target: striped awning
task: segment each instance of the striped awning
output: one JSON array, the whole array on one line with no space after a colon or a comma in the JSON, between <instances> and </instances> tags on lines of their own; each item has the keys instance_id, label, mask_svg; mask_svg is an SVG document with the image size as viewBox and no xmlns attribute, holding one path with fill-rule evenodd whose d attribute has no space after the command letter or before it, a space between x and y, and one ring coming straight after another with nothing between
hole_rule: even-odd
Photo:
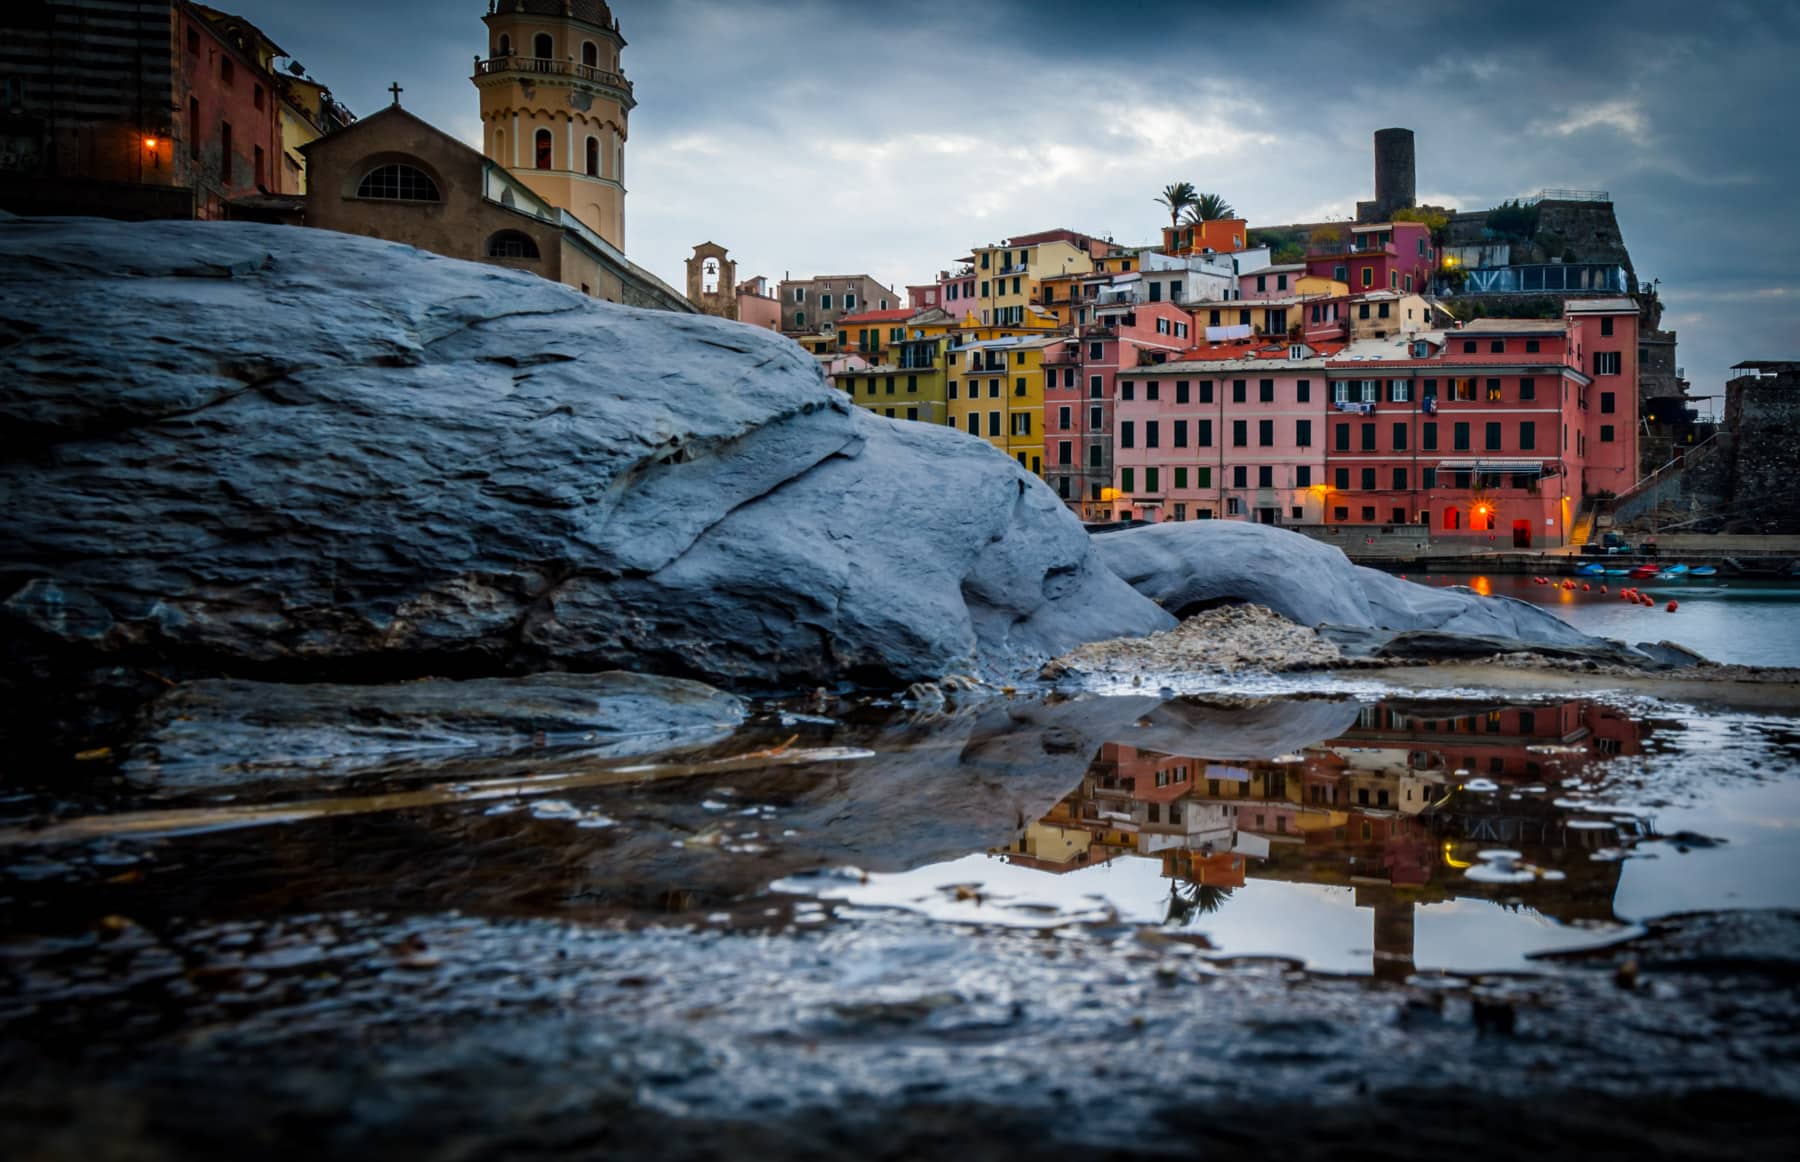
<instances>
[{"instance_id":1,"label":"striped awning","mask_svg":"<svg viewBox=\"0 0 1800 1162\"><path fill-rule=\"evenodd\" d=\"M1440 470L1543 475L1550 473L1546 462L1535 460L1462 458L1441 460L1437 466Z\"/></svg>"}]
</instances>

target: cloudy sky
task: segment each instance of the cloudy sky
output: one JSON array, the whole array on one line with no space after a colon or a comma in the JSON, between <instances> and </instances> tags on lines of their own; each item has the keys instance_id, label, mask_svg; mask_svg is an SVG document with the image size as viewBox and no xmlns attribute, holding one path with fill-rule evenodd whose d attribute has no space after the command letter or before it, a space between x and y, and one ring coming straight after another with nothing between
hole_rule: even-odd
<instances>
[{"instance_id":1,"label":"cloudy sky","mask_svg":"<svg viewBox=\"0 0 1800 1162\"><path fill-rule=\"evenodd\" d=\"M1223 195L1257 224L1347 216L1372 192L1371 131L1394 124L1417 131L1419 200L1470 209L1549 187L1609 190L1640 277L1662 279L1666 324L1681 331L1680 357L1698 393L1716 392L1739 359L1800 357L1800 132L1793 121L1800 104L1800 3L1667 0L1493 0L1406 6L1370 3L1035 0L615 0L637 98L627 156L627 252L677 287L692 244L709 238L731 248L741 276L867 271L896 286L929 279L972 245L1057 225L1147 243L1165 219L1151 199L1167 182L1184 179ZM380 108L396 79L410 108L479 147L481 135L469 64L484 45L484 0L237 0L237 6L361 114Z\"/></svg>"}]
</instances>

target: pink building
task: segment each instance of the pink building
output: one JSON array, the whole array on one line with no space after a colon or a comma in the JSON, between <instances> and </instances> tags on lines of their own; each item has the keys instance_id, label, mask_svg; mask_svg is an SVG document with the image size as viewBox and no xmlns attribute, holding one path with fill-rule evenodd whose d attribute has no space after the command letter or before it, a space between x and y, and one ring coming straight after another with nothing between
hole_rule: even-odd
<instances>
[{"instance_id":1,"label":"pink building","mask_svg":"<svg viewBox=\"0 0 1800 1162\"><path fill-rule=\"evenodd\" d=\"M952 271L940 272L935 284L939 306L952 318L960 321L972 314L979 320L980 308L977 293L977 282L972 257L959 260L965 264Z\"/></svg>"},{"instance_id":2,"label":"pink building","mask_svg":"<svg viewBox=\"0 0 1800 1162\"><path fill-rule=\"evenodd\" d=\"M1481 319L1455 331L1359 342L1330 364L1327 523L1395 526L1407 523L1429 525L1433 539L1460 538L1524 549L1563 545L1579 506L1602 491L1622 492L1635 482L1637 459L1637 304L1628 298L1569 301L1562 320Z\"/></svg>"},{"instance_id":3,"label":"pink building","mask_svg":"<svg viewBox=\"0 0 1800 1162\"><path fill-rule=\"evenodd\" d=\"M1352 294L1374 290L1389 290L1404 293L1426 293L1437 261L1437 253L1431 239L1429 227L1422 223L1392 222L1349 226L1350 241L1312 244L1305 264L1310 274L1347 283Z\"/></svg>"},{"instance_id":4,"label":"pink building","mask_svg":"<svg viewBox=\"0 0 1800 1162\"><path fill-rule=\"evenodd\" d=\"M754 326L780 331L781 314L780 305L774 288L765 276L756 276L738 284L735 289L739 321Z\"/></svg>"},{"instance_id":5,"label":"pink building","mask_svg":"<svg viewBox=\"0 0 1800 1162\"><path fill-rule=\"evenodd\" d=\"M1096 321L1078 327L1061 343L1047 352L1044 361L1045 479L1084 520L1111 520L1114 507L1104 492L1113 486L1114 408L1117 375L1123 370L1135 368L1147 359L1167 358L1193 343L1191 318L1185 310L1173 303L1122 304L1093 308Z\"/></svg>"},{"instance_id":6,"label":"pink building","mask_svg":"<svg viewBox=\"0 0 1800 1162\"><path fill-rule=\"evenodd\" d=\"M1307 264L1298 264L1271 266L1238 276L1239 298L1243 300L1260 300L1288 298L1296 294L1298 281L1308 273Z\"/></svg>"},{"instance_id":7,"label":"pink building","mask_svg":"<svg viewBox=\"0 0 1800 1162\"><path fill-rule=\"evenodd\" d=\"M1183 352L1175 361L1120 373L1115 411L1115 518L1148 520L1245 519L1272 524L1316 523L1320 520L1325 462L1323 423L1327 358L1335 349L1250 341L1212 345Z\"/></svg>"}]
</instances>

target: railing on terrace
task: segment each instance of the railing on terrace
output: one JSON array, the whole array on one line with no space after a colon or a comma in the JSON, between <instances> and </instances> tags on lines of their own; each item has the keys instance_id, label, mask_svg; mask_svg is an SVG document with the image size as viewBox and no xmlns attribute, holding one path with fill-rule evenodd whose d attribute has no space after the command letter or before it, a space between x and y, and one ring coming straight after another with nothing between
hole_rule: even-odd
<instances>
[{"instance_id":1,"label":"railing on terrace","mask_svg":"<svg viewBox=\"0 0 1800 1162\"><path fill-rule=\"evenodd\" d=\"M1558 201L1612 202L1609 191L1547 188L1524 200L1524 205L1534 205L1545 200Z\"/></svg>"},{"instance_id":2,"label":"railing on terrace","mask_svg":"<svg viewBox=\"0 0 1800 1162\"><path fill-rule=\"evenodd\" d=\"M1626 293L1628 282L1624 267L1616 264L1561 263L1466 269L1459 287L1449 280L1438 280L1438 293L1443 296L1575 292L1597 292Z\"/></svg>"},{"instance_id":3,"label":"railing on terrace","mask_svg":"<svg viewBox=\"0 0 1800 1162\"><path fill-rule=\"evenodd\" d=\"M1629 488L1612 499L1615 507L1621 503L1655 487L1670 474L1681 471L1694 456L1720 439L1720 433L1716 433L1693 445L1682 448L1677 455L1637 481Z\"/></svg>"},{"instance_id":4,"label":"railing on terrace","mask_svg":"<svg viewBox=\"0 0 1800 1162\"><path fill-rule=\"evenodd\" d=\"M549 75L573 76L584 81L620 89L629 94L632 90L631 83L619 74L565 60L514 55L485 59L475 58L475 73L477 77L512 71Z\"/></svg>"},{"instance_id":5,"label":"railing on terrace","mask_svg":"<svg viewBox=\"0 0 1800 1162\"><path fill-rule=\"evenodd\" d=\"M1398 255L1397 244L1391 242L1380 245L1366 245L1340 242L1338 243L1315 243L1308 246L1308 257L1353 256L1363 254L1379 254Z\"/></svg>"}]
</instances>

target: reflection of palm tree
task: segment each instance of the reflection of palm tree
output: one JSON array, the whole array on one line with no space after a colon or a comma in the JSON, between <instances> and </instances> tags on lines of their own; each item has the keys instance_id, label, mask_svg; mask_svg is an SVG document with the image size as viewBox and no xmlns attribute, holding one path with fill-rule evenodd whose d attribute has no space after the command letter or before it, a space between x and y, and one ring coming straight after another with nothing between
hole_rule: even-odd
<instances>
[{"instance_id":1,"label":"reflection of palm tree","mask_svg":"<svg viewBox=\"0 0 1800 1162\"><path fill-rule=\"evenodd\" d=\"M1184 925L1195 916L1215 914L1231 896L1234 889L1173 878L1165 924Z\"/></svg>"}]
</instances>

